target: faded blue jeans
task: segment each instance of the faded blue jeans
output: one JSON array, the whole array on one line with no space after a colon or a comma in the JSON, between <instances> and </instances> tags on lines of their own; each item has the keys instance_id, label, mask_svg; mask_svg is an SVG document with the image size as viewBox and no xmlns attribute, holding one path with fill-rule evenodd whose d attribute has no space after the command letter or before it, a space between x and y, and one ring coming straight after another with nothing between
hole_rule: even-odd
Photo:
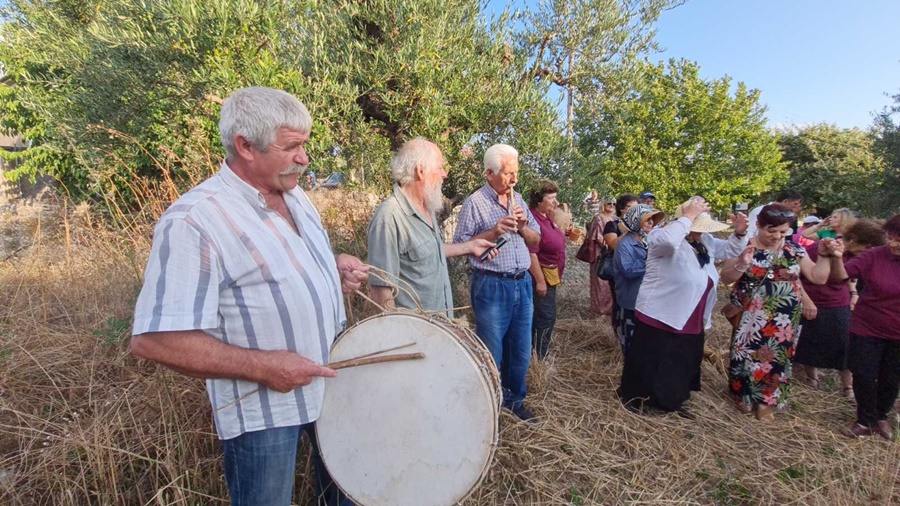
<instances>
[{"instance_id":1,"label":"faded blue jeans","mask_svg":"<svg viewBox=\"0 0 900 506\"><path fill-rule=\"evenodd\" d=\"M306 432L311 442L315 493L318 499L315 504L329 506L352 506L352 502L334 484L321 459L315 434L315 423L303 425L269 429L245 433L235 438L223 441L225 475L233 506L289 506L292 502L293 488L296 475L295 465L301 433Z\"/></svg>"},{"instance_id":2,"label":"faded blue jeans","mask_svg":"<svg viewBox=\"0 0 900 506\"><path fill-rule=\"evenodd\" d=\"M530 364L532 348L532 320L533 312L532 283L530 275L526 272L522 279L503 278L485 274L481 271L475 270L472 275L470 291L472 304L475 313L476 333L491 353L500 372L504 406L511 409L522 406L527 393L526 376Z\"/></svg>"}]
</instances>

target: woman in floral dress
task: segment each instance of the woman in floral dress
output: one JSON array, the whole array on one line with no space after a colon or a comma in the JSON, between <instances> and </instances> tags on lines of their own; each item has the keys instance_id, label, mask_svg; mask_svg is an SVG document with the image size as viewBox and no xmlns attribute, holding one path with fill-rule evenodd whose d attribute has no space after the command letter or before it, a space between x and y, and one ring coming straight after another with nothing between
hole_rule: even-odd
<instances>
[{"instance_id":1,"label":"woman in floral dress","mask_svg":"<svg viewBox=\"0 0 900 506\"><path fill-rule=\"evenodd\" d=\"M801 310L799 277L801 273L814 284L825 284L830 272L830 257L842 251L842 246L830 239L822 240L818 262L814 263L807 257L804 249L786 238L794 213L780 203L764 206L758 216L758 234L739 258L724 262L722 269L722 281L727 284L737 280L732 295L732 304L741 307L739 323L733 333L729 374L729 387L732 398L745 411L754 411L759 420L770 420L773 416L773 409L784 407L789 395L789 382L791 375L791 359L800 329Z\"/></svg>"}]
</instances>

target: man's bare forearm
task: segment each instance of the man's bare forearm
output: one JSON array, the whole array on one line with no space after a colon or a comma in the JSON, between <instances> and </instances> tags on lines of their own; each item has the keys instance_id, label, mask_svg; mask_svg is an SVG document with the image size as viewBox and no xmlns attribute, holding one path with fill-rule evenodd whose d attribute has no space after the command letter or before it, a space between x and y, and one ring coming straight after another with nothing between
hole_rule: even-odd
<instances>
[{"instance_id":1,"label":"man's bare forearm","mask_svg":"<svg viewBox=\"0 0 900 506\"><path fill-rule=\"evenodd\" d=\"M224 343L199 330L190 331L156 332L133 336L131 342L131 354L157 362L182 374L203 379L228 378L260 382L266 375L266 351L252 350Z\"/></svg>"}]
</instances>

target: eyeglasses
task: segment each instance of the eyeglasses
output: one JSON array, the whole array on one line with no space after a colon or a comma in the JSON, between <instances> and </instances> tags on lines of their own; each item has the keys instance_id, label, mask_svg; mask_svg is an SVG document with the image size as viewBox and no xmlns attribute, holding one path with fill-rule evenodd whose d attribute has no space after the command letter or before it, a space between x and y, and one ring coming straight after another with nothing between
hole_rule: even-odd
<instances>
[{"instance_id":1,"label":"eyeglasses","mask_svg":"<svg viewBox=\"0 0 900 506\"><path fill-rule=\"evenodd\" d=\"M776 211L770 210L766 211L766 215L770 217L775 217L792 218L796 215L791 211Z\"/></svg>"}]
</instances>

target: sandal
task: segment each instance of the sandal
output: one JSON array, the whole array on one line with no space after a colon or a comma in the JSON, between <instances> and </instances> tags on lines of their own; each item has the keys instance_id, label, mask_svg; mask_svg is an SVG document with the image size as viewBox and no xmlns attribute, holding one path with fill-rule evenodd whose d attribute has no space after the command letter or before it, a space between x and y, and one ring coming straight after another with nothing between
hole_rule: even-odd
<instances>
[{"instance_id":1,"label":"sandal","mask_svg":"<svg viewBox=\"0 0 900 506\"><path fill-rule=\"evenodd\" d=\"M771 406L765 405L757 405L756 408L755 416L758 421L765 422L771 422L775 420L773 409Z\"/></svg>"},{"instance_id":2,"label":"sandal","mask_svg":"<svg viewBox=\"0 0 900 506\"><path fill-rule=\"evenodd\" d=\"M851 401L855 401L855 395L854 391L852 387L844 387L843 390L843 394L846 399Z\"/></svg>"},{"instance_id":3,"label":"sandal","mask_svg":"<svg viewBox=\"0 0 900 506\"><path fill-rule=\"evenodd\" d=\"M806 377L803 381L804 384L814 390L818 390L819 388L819 384L820 384L819 380L814 378Z\"/></svg>"}]
</instances>

